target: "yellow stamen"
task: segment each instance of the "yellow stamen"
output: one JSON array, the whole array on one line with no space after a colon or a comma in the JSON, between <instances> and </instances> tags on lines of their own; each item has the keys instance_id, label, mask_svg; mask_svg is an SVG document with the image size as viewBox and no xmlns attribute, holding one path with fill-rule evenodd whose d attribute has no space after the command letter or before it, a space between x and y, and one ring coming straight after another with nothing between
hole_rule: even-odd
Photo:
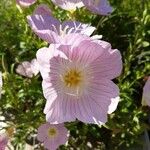
<instances>
[{"instance_id":1,"label":"yellow stamen","mask_svg":"<svg viewBox=\"0 0 150 150\"><path fill-rule=\"evenodd\" d=\"M57 130L54 128L49 128L48 131L48 136L51 137L55 137L57 134Z\"/></svg>"},{"instance_id":2,"label":"yellow stamen","mask_svg":"<svg viewBox=\"0 0 150 150\"><path fill-rule=\"evenodd\" d=\"M81 80L81 72L78 71L74 69L69 70L66 74L65 74L63 79L66 86L69 87L76 87L80 84Z\"/></svg>"}]
</instances>

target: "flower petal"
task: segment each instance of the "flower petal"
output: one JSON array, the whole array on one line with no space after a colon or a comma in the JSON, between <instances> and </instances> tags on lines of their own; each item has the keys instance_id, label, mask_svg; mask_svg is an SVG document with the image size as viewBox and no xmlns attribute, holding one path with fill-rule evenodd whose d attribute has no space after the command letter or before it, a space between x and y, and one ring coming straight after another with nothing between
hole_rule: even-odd
<instances>
[{"instance_id":1,"label":"flower petal","mask_svg":"<svg viewBox=\"0 0 150 150\"><path fill-rule=\"evenodd\" d=\"M85 24L75 21L65 21L64 23L63 21L62 28L68 28L68 32L71 33L79 33L84 34L89 36L93 33L96 28L89 25L90 24Z\"/></svg>"},{"instance_id":2,"label":"flower petal","mask_svg":"<svg viewBox=\"0 0 150 150\"><path fill-rule=\"evenodd\" d=\"M94 13L101 15L108 15L112 12L112 8L109 4L107 0L82 0L84 4L87 8L88 9Z\"/></svg>"},{"instance_id":3,"label":"flower petal","mask_svg":"<svg viewBox=\"0 0 150 150\"><path fill-rule=\"evenodd\" d=\"M75 121L76 118L74 114L75 101L67 95L61 95L57 97L57 98L52 105L48 106L50 107L49 111L47 111L46 116L46 120L52 124L57 124L70 121Z\"/></svg>"},{"instance_id":4,"label":"flower petal","mask_svg":"<svg viewBox=\"0 0 150 150\"><path fill-rule=\"evenodd\" d=\"M114 112L117 108L118 104L120 100L120 99L119 95L118 97L114 98L111 99L111 104L109 105L108 114L110 114Z\"/></svg>"},{"instance_id":5,"label":"flower petal","mask_svg":"<svg viewBox=\"0 0 150 150\"><path fill-rule=\"evenodd\" d=\"M57 42L58 34L59 34L60 22L56 19L49 15L34 15L30 16L27 16L27 19L30 26L35 33L42 39L48 42L49 43L55 43L56 40Z\"/></svg>"},{"instance_id":6,"label":"flower petal","mask_svg":"<svg viewBox=\"0 0 150 150\"><path fill-rule=\"evenodd\" d=\"M37 139L42 142L46 140L47 136L47 130L49 126L48 124L44 124L38 128L38 132Z\"/></svg>"}]
</instances>

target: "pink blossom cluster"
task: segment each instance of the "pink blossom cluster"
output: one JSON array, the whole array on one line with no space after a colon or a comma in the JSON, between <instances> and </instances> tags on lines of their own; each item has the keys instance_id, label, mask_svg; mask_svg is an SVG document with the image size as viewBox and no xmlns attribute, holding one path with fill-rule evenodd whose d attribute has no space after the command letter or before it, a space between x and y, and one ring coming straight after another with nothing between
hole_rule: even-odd
<instances>
[{"instance_id":1,"label":"pink blossom cluster","mask_svg":"<svg viewBox=\"0 0 150 150\"><path fill-rule=\"evenodd\" d=\"M71 12L75 11L78 8L80 8L84 6L89 10L96 14L105 15L109 15L112 11L113 10L111 6L110 6L108 1L106 0L51 0L54 4L65 10L71 11ZM36 2L38 0L16 0L17 4L23 7L28 7Z\"/></svg>"},{"instance_id":2,"label":"pink blossom cluster","mask_svg":"<svg viewBox=\"0 0 150 150\"><path fill-rule=\"evenodd\" d=\"M47 123L39 126L37 139L42 142L47 149L53 150L57 149L60 144L65 144L68 138L68 132L63 123L74 121L77 119L85 123L91 123L101 125L105 124L107 121L107 115L112 113L116 110L119 100L119 88L112 80L120 75L122 68L122 61L120 52L116 49L112 49L111 44L105 41L101 40L101 36L97 35L91 36L96 28L88 24L86 24L76 21L69 21L61 22L52 16L52 12L47 5L42 4L36 8L32 15L27 16L27 20L31 28L36 35L45 41L49 43L49 47L44 47L38 50L35 59L30 62L26 61L23 62L17 67L16 72L21 75L30 78L37 74L39 70L43 80L42 83L43 93L46 100L44 111ZM85 5L90 10L95 13L106 15L112 11L112 10L107 1L96 1L88 0L90 1L72 0L51 0L57 5L63 9L72 11ZM23 6L28 6L34 3L35 1L20 0L20 4L17 0L17 3Z\"/></svg>"},{"instance_id":3,"label":"pink blossom cluster","mask_svg":"<svg viewBox=\"0 0 150 150\"><path fill-rule=\"evenodd\" d=\"M122 59L119 50L112 48L110 43L101 40L101 36L97 35L91 36L96 28L90 25L76 21L69 21L61 22L52 16L52 12L47 5L42 4L36 8L32 15L27 16L27 20L31 28L36 35L43 40L49 43L49 47L44 47L38 50L36 54L36 58L30 62L26 61L23 62L17 67L16 72L21 75L30 78L38 74L39 70L42 77L42 87L44 96L46 100L44 111L47 123L44 124L39 127L37 139L43 143L46 149L55 150L62 144L65 144L68 139L68 132L63 123L66 122L76 121L76 119L85 123L89 123L101 125L105 124L107 121L107 116L115 111L120 100L118 87L112 80L119 76L122 70ZM107 0L52 0L52 2L63 9L71 11L75 11L76 8L80 8L84 6L95 14L107 15L111 13L112 9ZM150 80L148 80L143 91L143 104L149 105L150 97L149 93L150 85ZM36 2L36 0L17 0L17 4L27 7Z\"/></svg>"}]
</instances>

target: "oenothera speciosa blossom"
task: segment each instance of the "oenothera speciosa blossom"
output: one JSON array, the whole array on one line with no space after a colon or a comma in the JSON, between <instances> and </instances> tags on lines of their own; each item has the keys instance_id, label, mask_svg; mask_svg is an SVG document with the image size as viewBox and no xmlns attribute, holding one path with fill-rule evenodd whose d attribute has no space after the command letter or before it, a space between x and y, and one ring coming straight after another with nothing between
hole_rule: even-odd
<instances>
[{"instance_id":1,"label":"oenothera speciosa blossom","mask_svg":"<svg viewBox=\"0 0 150 150\"><path fill-rule=\"evenodd\" d=\"M150 106L150 77L149 77L145 84L144 88L143 89L142 103L143 106L147 106L146 105Z\"/></svg>"},{"instance_id":2,"label":"oenothera speciosa blossom","mask_svg":"<svg viewBox=\"0 0 150 150\"><path fill-rule=\"evenodd\" d=\"M0 71L0 100L1 98L2 86L3 82L2 81L2 73Z\"/></svg>"},{"instance_id":3,"label":"oenothera speciosa blossom","mask_svg":"<svg viewBox=\"0 0 150 150\"><path fill-rule=\"evenodd\" d=\"M16 3L21 6L24 7L28 7L36 2L36 0L16 0Z\"/></svg>"},{"instance_id":4,"label":"oenothera speciosa blossom","mask_svg":"<svg viewBox=\"0 0 150 150\"><path fill-rule=\"evenodd\" d=\"M66 143L68 139L67 134L68 136L68 132L67 130L64 126L64 124L60 124L54 125L47 123L43 124L38 128L38 133L37 137L39 141L43 142L45 148L49 150L55 150L61 145Z\"/></svg>"},{"instance_id":5,"label":"oenothera speciosa blossom","mask_svg":"<svg viewBox=\"0 0 150 150\"><path fill-rule=\"evenodd\" d=\"M52 0L53 3L57 5L63 9L70 11L74 11L77 9L75 8L80 8L84 6L84 3L83 5L82 0Z\"/></svg>"},{"instance_id":6,"label":"oenothera speciosa blossom","mask_svg":"<svg viewBox=\"0 0 150 150\"><path fill-rule=\"evenodd\" d=\"M95 29L95 27L93 27L87 24L83 24L79 22L75 21L66 21L62 23L58 20L54 18L54 17L47 13L45 13L39 14L39 10L41 10L43 6L39 6L35 11L33 15L27 17L28 22L33 31L42 39L48 42L49 43L62 43L63 39L66 34L77 33L85 34L89 36L92 34ZM40 7L40 9L39 8Z\"/></svg>"},{"instance_id":7,"label":"oenothera speciosa blossom","mask_svg":"<svg viewBox=\"0 0 150 150\"><path fill-rule=\"evenodd\" d=\"M26 77L31 78L34 76L36 76L39 72L39 65L36 59L32 59L31 62L27 61L25 61L19 64L16 69L16 72L21 75Z\"/></svg>"},{"instance_id":8,"label":"oenothera speciosa blossom","mask_svg":"<svg viewBox=\"0 0 150 150\"><path fill-rule=\"evenodd\" d=\"M66 45L60 44L52 44L47 48L42 48L38 50L37 55L37 60L40 66L40 71L43 79L42 83L43 91L45 97L47 101L45 107L44 112L46 115L46 119L49 123L54 124L65 122L75 121L77 119L83 122L88 123L104 124L107 120L107 115L113 112L116 108L119 101L119 90L116 84L114 84L112 80L120 75L122 68L122 62L120 52L116 49L112 49L110 43L100 40L94 40L86 35L78 34L70 34L63 37L67 44Z\"/></svg>"}]
</instances>

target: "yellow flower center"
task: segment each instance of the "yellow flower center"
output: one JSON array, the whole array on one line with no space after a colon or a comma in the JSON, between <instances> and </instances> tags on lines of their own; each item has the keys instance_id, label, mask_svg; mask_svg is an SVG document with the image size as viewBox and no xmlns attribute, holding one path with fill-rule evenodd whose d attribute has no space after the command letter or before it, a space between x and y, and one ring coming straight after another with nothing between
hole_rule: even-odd
<instances>
[{"instance_id":1,"label":"yellow flower center","mask_svg":"<svg viewBox=\"0 0 150 150\"><path fill-rule=\"evenodd\" d=\"M95 0L94 2L96 6L98 6L100 2L100 0Z\"/></svg>"},{"instance_id":2,"label":"yellow flower center","mask_svg":"<svg viewBox=\"0 0 150 150\"><path fill-rule=\"evenodd\" d=\"M55 137L57 134L57 130L54 128L49 128L48 131L48 135L51 139L51 137Z\"/></svg>"},{"instance_id":3,"label":"yellow flower center","mask_svg":"<svg viewBox=\"0 0 150 150\"><path fill-rule=\"evenodd\" d=\"M81 72L74 69L69 70L66 74L65 74L63 79L66 86L69 87L75 87L79 86L79 85L81 81Z\"/></svg>"},{"instance_id":4,"label":"yellow flower center","mask_svg":"<svg viewBox=\"0 0 150 150\"><path fill-rule=\"evenodd\" d=\"M14 129L15 128L11 127L6 130L8 131L6 131L9 137L12 137L14 133Z\"/></svg>"}]
</instances>

